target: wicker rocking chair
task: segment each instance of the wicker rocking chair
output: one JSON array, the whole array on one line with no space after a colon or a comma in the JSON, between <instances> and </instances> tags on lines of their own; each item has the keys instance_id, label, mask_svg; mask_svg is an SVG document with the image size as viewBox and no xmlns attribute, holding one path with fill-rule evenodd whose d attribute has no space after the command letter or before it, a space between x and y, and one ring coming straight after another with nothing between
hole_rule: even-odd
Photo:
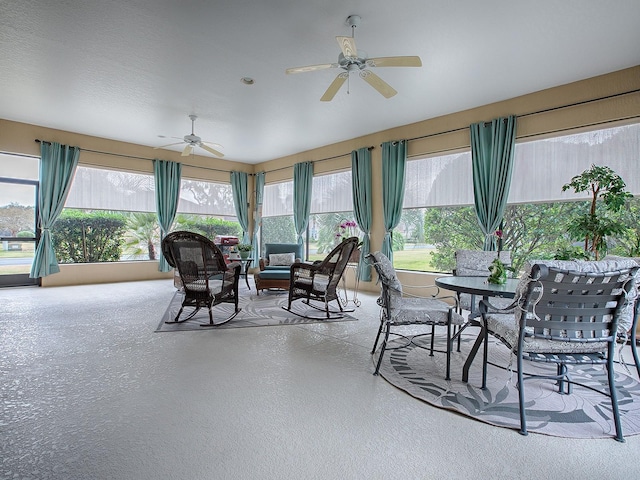
<instances>
[{"instance_id":1,"label":"wicker rocking chair","mask_svg":"<svg viewBox=\"0 0 640 480\"><path fill-rule=\"evenodd\" d=\"M357 248L359 241L357 237L351 237L344 240L327 255L324 260L316 262L312 264L299 262L292 264L290 268L290 281L288 305L282 308L297 315L307 318L321 318L316 316L311 316L306 312L302 313L292 309L292 303L297 300L301 300L308 306L323 312L326 319L343 318L344 312L337 290L340 281L352 253ZM328 304L336 300L339 310L332 310Z\"/></svg>"},{"instance_id":2,"label":"wicker rocking chair","mask_svg":"<svg viewBox=\"0 0 640 480\"><path fill-rule=\"evenodd\" d=\"M240 311L238 304L238 284L241 267L240 263L232 263L227 265L221 251L211 240L197 233L185 231L177 231L168 234L162 241L162 252L170 266L177 269L180 275L184 290L184 299L177 315L174 320L165 323L179 323L192 319L202 307L207 307L209 314L209 323L200 326L209 327L221 325L233 319ZM212 307L222 303L234 303L234 312L223 321L214 323ZM179 319L186 306L195 309L184 318Z\"/></svg>"}]
</instances>

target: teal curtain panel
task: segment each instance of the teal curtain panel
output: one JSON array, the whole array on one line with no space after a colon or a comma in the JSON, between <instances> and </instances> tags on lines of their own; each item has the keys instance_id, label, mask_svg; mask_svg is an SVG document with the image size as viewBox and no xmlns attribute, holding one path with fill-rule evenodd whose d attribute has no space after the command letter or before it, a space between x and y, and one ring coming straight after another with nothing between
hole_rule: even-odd
<instances>
[{"instance_id":1,"label":"teal curtain panel","mask_svg":"<svg viewBox=\"0 0 640 480\"><path fill-rule=\"evenodd\" d=\"M176 215L180 192L181 172L182 165L176 162L154 159L155 198L158 220L161 231L161 242L170 230ZM159 271L164 272L168 272L171 268L162 254L159 261Z\"/></svg>"},{"instance_id":2,"label":"teal curtain panel","mask_svg":"<svg viewBox=\"0 0 640 480\"><path fill-rule=\"evenodd\" d=\"M365 147L352 151L351 155L352 165L352 184L353 206L355 219L363 234L359 265L359 277L361 281L371 281L372 277L371 271L371 267L368 262L362 261L370 251L370 234L372 219L372 169L370 149Z\"/></svg>"},{"instance_id":3,"label":"teal curtain panel","mask_svg":"<svg viewBox=\"0 0 640 480\"><path fill-rule=\"evenodd\" d=\"M393 257L392 240L393 230L399 223L401 219L404 198L405 180L406 156L406 141L399 141L395 142L384 142L382 145L382 190L383 214L385 233L381 250L383 254L393 263Z\"/></svg>"},{"instance_id":4,"label":"teal curtain panel","mask_svg":"<svg viewBox=\"0 0 640 480\"><path fill-rule=\"evenodd\" d=\"M41 160L39 180L39 196L38 200L39 214L38 222L41 233L40 239L35 252L30 274L30 278L40 278L60 271L53 245L50 231L63 208L72 184L73 179L78 163L80 151L79 147L72 147L53 142L43 142L41 144Z\"/></svg>"},{"instance_id":5,"label":"teal curtain panel","mask_svg":"<svg viewBox=\"0 0 640 480\"><path fill-rule=\"evenodd\" d=\"M509 193L513 168L514 149L516 132L516 116L510 116L505 118L497 118L488 123L481 122L470 125L472 161L473 183L475 208L479 224L485 235L484 250L492 250L496 248L493 234L499 227L502 221Z\"/></svg>"}]
</instances>

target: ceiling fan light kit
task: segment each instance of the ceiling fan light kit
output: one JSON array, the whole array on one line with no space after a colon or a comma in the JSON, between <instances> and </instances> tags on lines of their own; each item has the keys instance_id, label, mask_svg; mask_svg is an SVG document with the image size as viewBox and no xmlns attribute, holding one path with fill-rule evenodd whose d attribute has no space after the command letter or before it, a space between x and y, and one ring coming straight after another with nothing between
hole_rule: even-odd
<instances>
[{"instance_id":1,"label":"ceiling fan light kit","mask_svg":"<svg viewBox=\"0 0 640 480\"><path fill-rule=\"evenodd\" d=\"M190 156L196 146L220 158L224 157L224 154L215 149L211 146L209 144L221 147L220 145L202 141L201 137L194 134L194 126L197 116L192 113L189 117L192 123L192 129L191 133L184 136L181 142L173 143L156 147L154 149L160 149L185 143L186 144L182 152L181 156Z\"/></svg>"},{"instance_id":2,"label":"ceiling fan light kit","mask_svg":"<svg viewBox=\"0 0 640 480\"><path fill-rule=\"evenodd\" d=\"M289 68L284 71L288 74L301 73L332 68L340 68L345 71L339 73L322 96L320 101L331 101L344 83L350 78L350 73L354 72L387 99L397 94L397 91L369 69L380 67L419 67L423 65L419 56L402 56L369 58L366 52L357 49L354 36L355 29L361 22L361 17L357 15L347 17L346 22L352 29L351 37L343 36L335 37L341 49L337 63L323 64Z\"/></svg>"}]
</instances>

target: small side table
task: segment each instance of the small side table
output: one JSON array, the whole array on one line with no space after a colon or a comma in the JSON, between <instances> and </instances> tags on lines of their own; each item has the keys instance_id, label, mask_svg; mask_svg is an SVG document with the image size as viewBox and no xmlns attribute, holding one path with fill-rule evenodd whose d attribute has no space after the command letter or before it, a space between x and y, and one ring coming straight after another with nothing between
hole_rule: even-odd
<instances>
[{"instance_id":1,"label":"small side table","mask_svg":"<svg viewBox=\"0 0 640 480\"><path fill-rule=\"evenodd\" d=\"M239 262L241 263L241 267L240 276L244 276L246 284L248 289L250 289L249 283L248 280L248 271L251 266L253 259L252 258L249 258L245 259L240 259Z\"/></svg>"},{"instance_id":2,"label":"small side table","mask_svg":"<svg viewBox=\"0 0 640 480\"><path fill-rule=\"evenodd\" d=\"M349 299L348 290L346 286L346 281L344 273L341 280L342 282L342 288L344 292L344 297L339 299L345 308L349 303L353 303L354 307L358 307L362 304L358 299L358 293L360 276L359 271L359 263L355 262L349 262L345 267L354 269L355 279L355 283L354 288L353 295L352 299ZM346 311L355 311L353 309Z\"/></svg>"}]
</instances>

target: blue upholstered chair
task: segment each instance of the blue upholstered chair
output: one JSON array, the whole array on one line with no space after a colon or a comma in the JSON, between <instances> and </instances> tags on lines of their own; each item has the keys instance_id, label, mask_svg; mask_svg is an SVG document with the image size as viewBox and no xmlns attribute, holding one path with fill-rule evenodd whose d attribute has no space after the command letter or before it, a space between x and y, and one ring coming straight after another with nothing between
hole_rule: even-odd
<instances>
[{"instance_id":1,"label":"blue upholstered chair","mask_svg":"<svg viewBox=\"0 0 640 480\"><path fill-rule=\"evenodd\" d=\"M290 268L293 263L302 261L304 257L303 249L303 245L295 243L265 243L264 256L260 258L259 265L260 271L253 276L258 294L262 289L279 289L288 290L290 282Z\"/></svg>"}]
</instances>

